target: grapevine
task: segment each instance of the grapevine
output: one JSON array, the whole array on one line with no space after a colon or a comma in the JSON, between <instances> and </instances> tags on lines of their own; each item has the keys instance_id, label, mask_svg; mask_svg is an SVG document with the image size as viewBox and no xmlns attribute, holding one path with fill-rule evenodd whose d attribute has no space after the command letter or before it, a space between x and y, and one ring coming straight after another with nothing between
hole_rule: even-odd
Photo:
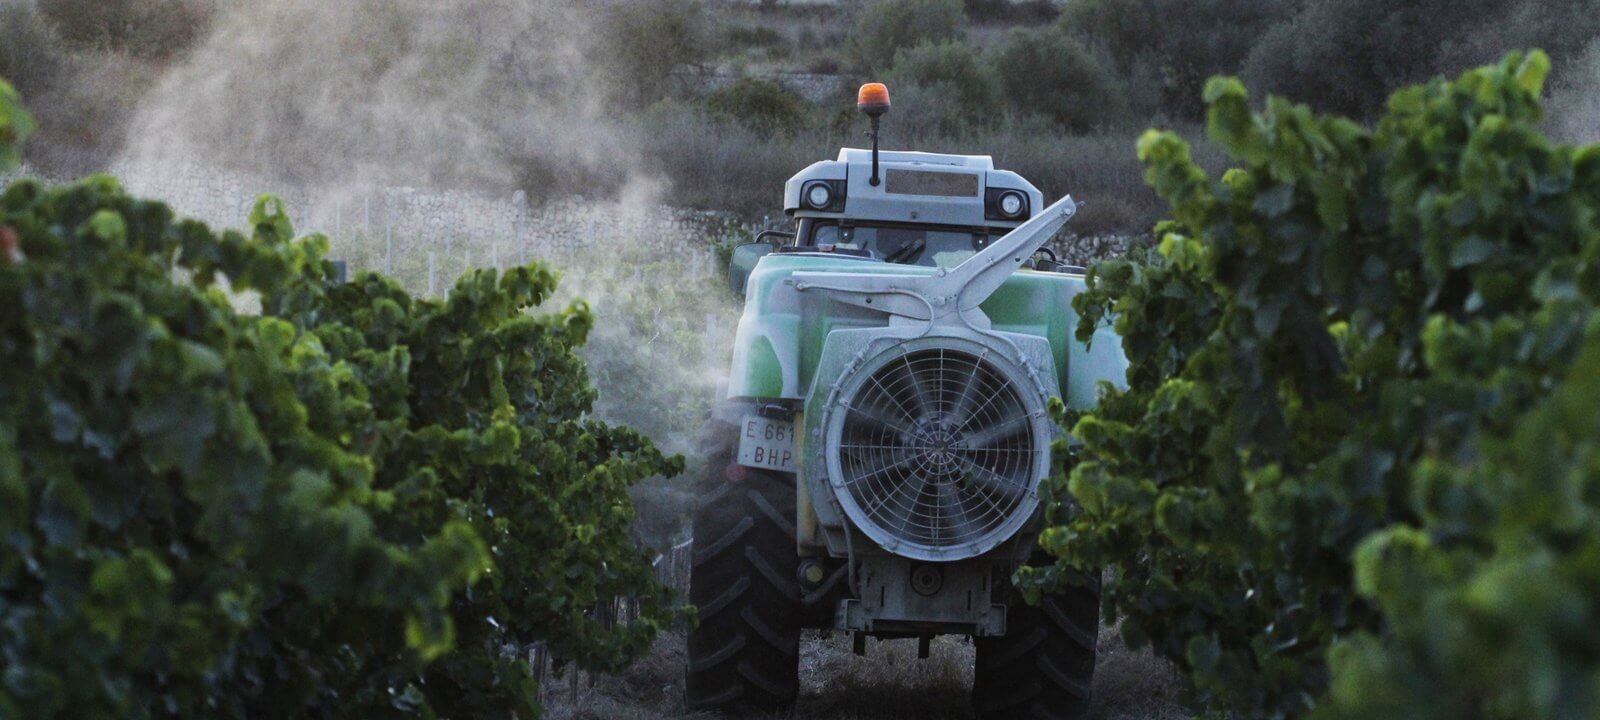
<instances>
[{"instance_id":1,"label":"grapevine","mask_svg":"<svg viewBox=\"0 0 1600 720\"><path fill-rule=\"evenodd\" d=\"M1110 568L1103 595L1125 638L1174 660L1195 685L1202 707L1254 717L1592 717L1600 710L1600 478L1592 459L1599 436L1588 401L1600 387L1595 358L1600 351L1600 147L1555 147L1541 135L1540 93L1549 62L1536 50L1460 76L1398 91L1374 130L1272 97L1255 113L1240 82L1220 77L1207 85L1208 132L1237 165L1213 182L1174 134L1151 131L1138 142L1147 182L1172 206L1172 219L1158 226L1158 262L1110 261L1091 271L1090 290L1075 301L1083 340L1101 323L1114 323L1132 364L1126 392L1107 389L1098 410L1065 420L1083 447L1066 458L1050 489L1058 500L1041 543L1067 566ZM1053 571L1025 572L1037 590L1049 588Z\"/></svg>"},{"instance_id":2,"label":"grapevine","mask_svg":"<svg viewBox=\"0 0 1600 720\"><path fill-rule=\"evenodd\" d=\"M628 535L631 483L682 468L636 433L586 418L594 395L577 354L592 321L581 302L556 312L528 313L555 289L556 274L541 265L469 272L442 302L415 299L373 273L338 284L321 237L296 240L280 202L263 197L250 217L250 236L178 219L161 203L135 199L103 175L55 189L20 181L0 194L0 236L10 239L0 270L0 650L6 665L0 707L2 717L354 717L371 716L536 717L539 697L521 648L536 641L589 669L613 670L645 651L656 632L681 616ZM588 612L595 604L624 596L638 599L639 621L614 628Z\"/></svg>"}]
</instances>

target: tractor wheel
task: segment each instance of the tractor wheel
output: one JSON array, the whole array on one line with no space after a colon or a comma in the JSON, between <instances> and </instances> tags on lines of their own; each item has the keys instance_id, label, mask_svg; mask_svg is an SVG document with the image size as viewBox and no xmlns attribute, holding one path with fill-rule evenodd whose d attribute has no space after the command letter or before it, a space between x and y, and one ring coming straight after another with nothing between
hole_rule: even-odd
<instances>
[{"instance_id":1,"label":"tractor wheel","mask_svg":"<svg viewBox=\"0 0 1600 720\"><path fill-rule=\"evenodd\" d=\"M692 710L736 707L771 708L792 704L797 692L801 609L794 521L796 497L793 475L749 468L727 473L735 452L736 434L731 425L709 444L708 482L692 520L694 540L689 595L699 614L699 624L689 633L686 703Z\"/></svg>"},{"instance_id":2,"label":"tractor wheel","mask_svg":"<svg viewBox=\"0 0 1600 720\"><path fill-rule=\"evenodd\" d=\"M1099 627L1099 583L1096 577L1085 587L1071 586L1059 594L1046 597L1038 607L1025 604L1016 592L1009 593L1006 636L976 638L976 660L972 698L979 717L988 720L1023 718L1034 720L1077 720L1088 717Z\"/></svg>"}]
</instances>

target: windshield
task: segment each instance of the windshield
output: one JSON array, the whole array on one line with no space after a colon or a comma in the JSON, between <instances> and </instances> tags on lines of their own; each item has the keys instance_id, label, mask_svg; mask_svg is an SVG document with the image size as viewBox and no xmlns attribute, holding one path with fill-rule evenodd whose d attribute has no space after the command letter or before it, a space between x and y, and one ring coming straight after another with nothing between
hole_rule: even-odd
<instances>
[{"instance_id":1,"label":"windshield","mask_svg":"<svg viewBox=\"0 0 1600 720\"><path fill-rule=\"evenodd\" d=\"M991 236L986 229L959 229L888 225L846 224L817 222L812 229L810 244L822 248L846 249L863 251L872 257L890 262L950 268L965 260L998 236Z\"/></svg>"}]
</instances>

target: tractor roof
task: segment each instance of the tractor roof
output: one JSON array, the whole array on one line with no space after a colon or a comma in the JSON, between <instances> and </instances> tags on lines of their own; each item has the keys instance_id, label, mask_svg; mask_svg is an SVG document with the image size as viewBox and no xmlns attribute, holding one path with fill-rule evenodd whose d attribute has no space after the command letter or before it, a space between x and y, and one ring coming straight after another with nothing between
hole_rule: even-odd
<instances>
[{"instance_id":1,"label":"tractor roof","mask_svg":"<svg viewBox=\"0 0 1600 720\"><path fill-rule=\"evenodd\" d=\"M913 151L880 151L880 162L884 164L917 164L963 168L978 170L993 170L994 166L991 155L963 155L932 153ZM870 165L872 152L868 149L841 148L836 162L845 163L864 163Z\"/></svg>"},{"instance_id":2,"label":"tractor roof","mask_svg":"<svg viewBox=\"0 0 1600 720\"><path fill-rule=\"evenodd\" d=\"M880 183L871 185L872 157L871 149L843 148L835 161L817 161L789 179L785 186L784 209L791 216L947 225L1011 228L1026 220L1032 212L1043 209L1042 192L1015 172L995 169L990 155L961 155L903 151L879 151ZM1024 212L1007 220L996 212L996 203L1005 190L1017 191L1026 199ZM818 181L828 184L834 199L826 208L815 208L803 201L803 193Z\"/></svg>"}]
</instances>

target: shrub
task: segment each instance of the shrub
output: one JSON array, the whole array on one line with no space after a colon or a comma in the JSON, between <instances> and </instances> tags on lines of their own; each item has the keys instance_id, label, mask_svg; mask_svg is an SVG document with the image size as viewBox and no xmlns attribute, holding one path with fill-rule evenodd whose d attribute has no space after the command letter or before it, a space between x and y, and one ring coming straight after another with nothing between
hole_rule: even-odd
<instances>
[{"instance_id":1,"label":"shrub","mask_svg":"<svg viewBox=\"0 0 1600 720\"><path fill-rule=\"evenodd\" d=\"M801 130L791 135L766 136L745 126L715 117L696 104L668 101L653 106L640 120L643 169L672 179L671 200L679 207L736 212L747 218L781 217L782 188L788 177L813 162L833 156L846 138L831 133L815 119L804 122Z\"/></svg>"},{"instance_id":2,"label":"shrub","mask_svg":"<svg viewBox=\"0 0 1600 720\"><path fill-rule=\"evenodd\" d=\"M1057 25L1084 43L1105 48L1122 74L1141 74L1161 82L1161 108L1181 117L1197 117L1202 109L1196 102L1205 79L1216 73L1235 73L1262 33L1289 14L1298 3L1269 0L1076 0L1066 4ZM1157 108L1140 108L1151 112Z\"/></svg>"},{"instance_id":3,"label":"shrub","mask_svg":"<svg viewBox=\"0 0 1600 720\"><path fill-rule=\"evenodd\" d=\"M782 33L773 28L761 25L728 24L721 32L724 47L735 49L768 48L780 47L787 44L787 39Z\"/></svg>"},{"instance_id":4,"label":"shrub","mask_svg":"<svg viewBox=\"0 0 1600 720\"><path fill-rule=\"evenodd\" d=\"M945 134L959 134L970 128L991 124L1000 114L999 82L994 69L967 44L959 42L926 43L897 53L892 68L885 79L896 89L894 99L897 104L896 125L910 127L932 127Z\"/></svg>"},{"instance_id":5,"label":"shrub","mask_svg":"<svg viewBox=\"0 0 1600 720\"><path fill-rule=\"evenodd\" d=\"M637 434L583 418L594 396L574 351L591 324L584 306L538 316L523 313L552 292L555 274L541 266L469 273L444 302L415 300L376 274L333 283L324 238L294 241L282 206L264 198L251 216L254 238L175 220L166 206L130 198L108 177L53 189L21 181L0 198L0 447L0 652L7 660L0 716L77 717L535 716L539 696L520 647L537 640L586 667L610 671L645 649L655 631L675 616L644 555L628 539L630 483L679 468ZM609 629L585 610L620 594L641 598L642 623ZM259 298L260 314L237 313L232 292Z\"/></svg>"},{"instance_id":6,"label":"shrub","mask_svg":"<svg viewBox=\"0 0 1600 720\"><path fill-rule=\"evenodd\" d=\"M1152 213L1149 206L1155 203L1139 203L1143 198L1112 195L1097 198L1083 204L1080 211L1074 218L1070 232L1075 235L1094 236L1112 236L1119 235L1136 236L1149 231L1157 214ZM1072 264L1085 265L1081 261Z\"/></svg>"},{"instance_id":7,"label":"shrub","mask_svg":"<svg viewBox=\"0 0 1600 720\"><path fill-rule=\"evenodd\" d=\"M1171 205L1173 219L1159 227L1159 262L1112 261L1093 269L1088 292L1075 300L1083 340L1101 323L1114 322L1131 363L1125 391L1104 390L1099 408L1074 419L1071 434L1083 443L1051 481L1050 525L1040 543L1072 567L1110 567L1103 593L1128 642L1151 645L1186 671L1207 708L1258 718L1314 714L1332 718L1593 717L1600 708L1600 476L1592 460L1600 437L1591 406L1600 383L1600 225L1600 147L1554 147L1539 134L1541 85L1548 61L1537 53L1395 93L1375 131L1273 97L1253 116L1242 84L1215 79L1207 87L1208 131L1238 165L1214 184L1174 134L1150 132L1139 143L1147 180ZM1026 579L1047 587L1053 572L1027 571Z\"/></svg>"},{"instance_id":8,"label":"shrub","mask_svg":"<svg viewBox=\"0 0 1600 720\"><path fill-rule=\"evenodd\" d=\"M1439 42L1472 11L1466 5L1435 0L1399 6L1372 0L1343 0L1338 2L1310 3L1290 21L1271 29L1251 53L1241 71L1250 84L1301 101L1313 100L1330 111L1368 117L1381 110L1389 88L1425 80L1433 70L1433 58Z\"/></svg>"},{"instance_id":9,"label":"shrub","mask_svg":"<svg viewBox=\"0 0 1600 720\"><path fill-rule=\"evenodd\" d=\"M69 70L69 61L48 21L30 4L14 3L0 6L0 28L4 28L5 42L0 44L0 77L6 78L20 91L30 97L40 94L57 85Z\"/></svg>"},{"instance_id":10,"label":"shrub","mask_svg":"<svg viewBox=\"0 0 1600 720\"><path fill-rule=\"evenodd\" d=\"M839 74L841 66L839 58L835 55L831 54L820 54L811 60L805 67L806 72L814 74L829 75Z\"/></svg>"},{"instance_id":11,"label":"shrub","mask_svg":"<svg viewBox=\"0 0 1600 720\"><path fill-rule=\"evenodd\" d=\"M1158 196L1140 180L1140 164L1134 152L1135 141L1115 130L1081 135L1059 135L1039 122L1025 123L1009 120L961 139L919 138L913 146L936 151L991 154L997 167L1015 171L1039 187L1049 201L1070 193L1081 203L1079 213L1067 227L1066 233L1098 235L1147 235L1167 209ZM1204 141L1198 126L1182 126L1177 131L1185 137L1196 137L1195 156L1204 168L1224 169L1222 153L1213 145Z\"/></svg>"},{"instance_id":12,"label":"shrub","mask_svg":"<svg viewBox=\"0 0 1600 720\"><path fill-rule=\"evenodd\" d=\"M702 101L712 114L741 124L762 133L792 132L805 121L808 107L802 98L776 82L759 78L745 77L728 86L708 93Z\"/></svg>"},{"instance_id":13,"label":"shrub","mask_svg":"<svg viewBox=\"0 0 1600 720\"><path fill-rule=\"evenodd\" d=\"M1040 28L1012 30L994 54L993 63L1001 86L1013 112L1041 114L1069 132L1084 132L1099 126L1116 125L1126 118L1128 107L1111 73L1079 42L1058 31Z\"/></svg>"},{"instance_id":14,"label":"shrub","mask_svg":"<svg viewBox=\"0 0 1600 720\"><path fill-rule=\"evenodd\" d=\"M168 58L181 53L203 36L209 22L212 4L195 0L38 0L39 11L51 21L61 39L76 47L108 50L152 58Z\"/></svg>"},{"instance_id":15,"label":"shrub","mask_svg":"<svg viewBox=\"0 0 1600 720\"><path fill-rule=\"evenodd\" d=\"M1060 13L1059 4L1050 0L962 0L966 17L975 22L992 23L1017 23L1034 24L1047 23L1057 18Z\"/></svg>"},{"instance_id":16,"label":"shrub","mask_svg":"<svg viewBox=\"0 0 1600 720\"><path fill-rule=\"evenodd\" d=\"M858 71L870 73L882 72L890 68L899 52L925 44L953 40L961 37L964 18L961 0L874 0L861 9L854 22L848 42L851 59Z\"/></svg>"},{"instance_id":17,"label":"shrub","mask_svg":"<svg viewBox=\"0 0 1600 720\"><path fill-rule=\"evenodd\" d=\"M1600 20L1589 3L1576 0L1550 2L1526 0L1492 0L1476 3L1457 3L1446 0L1427 0L1399 5L1378 0L1339 0L1306 4L1292 19L1269 30L1250 53L1242 68L1243 78L1252 85L1301 101L1313 100L1326 109L1369 119L1381 111L1389 89L1420 81L1462 64L1487 62L1516 47L1542 46L1560 61L1576 55L1586 42L1600 33Z\"/></svg>"},{"instance_id":18,"label":"shrub","mask_svg":"<svg viewBox=\"0 0 1600 720\"><path fill-rule=\"evenodd\" d=\"M665 96L672 73L703 60L709 44L704 36L707 23L704 9L698 0L660 0L649 2L625 2L612 4L602 15L597 32L598 43L593 51L622 102L633 108L642 109Z\"/></svg>"}]
</instances>

